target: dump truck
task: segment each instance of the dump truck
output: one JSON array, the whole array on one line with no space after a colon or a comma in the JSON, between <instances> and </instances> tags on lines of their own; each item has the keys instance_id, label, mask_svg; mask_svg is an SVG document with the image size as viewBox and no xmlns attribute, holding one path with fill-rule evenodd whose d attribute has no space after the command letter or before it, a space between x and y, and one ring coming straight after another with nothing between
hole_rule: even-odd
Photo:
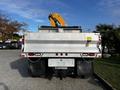
<instances>
[{"instance_id":1,"label":"dump truck","mask_svg":"<svg viewBox=\"0 0 120 90\"><path fill-rule=\"evenodd\" d=\"M35 77L38 76L46 76L50 77L55 76L59 76L60 78L68 76L84 77L92 75L93 71L93 69L92 60L95 58L101 58L102 53L101 48L101 37L100 33L98 33L82 32L81 27L79 26L67 26L65 23L63 18L57 13L53 13L49 15L49 19L51 24L51 26L43 26L39 27L39 31L35 32L26 32L23 37L23 44L21 50L21 54L24 58L25 57L29 64L28 69L31 75Z\"/></svg>"}]
</instances>

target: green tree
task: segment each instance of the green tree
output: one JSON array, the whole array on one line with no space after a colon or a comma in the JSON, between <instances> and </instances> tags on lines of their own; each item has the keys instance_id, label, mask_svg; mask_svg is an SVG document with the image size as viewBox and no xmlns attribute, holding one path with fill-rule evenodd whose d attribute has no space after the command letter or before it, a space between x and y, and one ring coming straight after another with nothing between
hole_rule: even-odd
<instances>
[{"instance_id":1,"label":"green tree","mask_svg":"<svg viewBox=\"0 0 120 90\"><path fill-rule=\"evenodd\" d=\"M120 47L119 49L120 43L120 26L117 26L117 27L113 25L101 24L100 24L96 26L96 31L101 33L102 39L102 46L103 50L102 50L104 54L105 49L105 45L108 49L108 53L111 53L112 54L111 50L115 50L116 53L120 53Z\"/></svg>"},{"instance_id":2,"label":"green tree","mask_svg":"<svg viewBox=\"0 0 120 90\"><path fill-rule=\"evenodd\" d=\"M117 27L116 27L113 33L114 40L113 44L114 42L114 48L115 48L117 53L120 53L120 26L119 26Z\"/></svg>"},{"instance_id":3,"label":"green tree","mask_svg":"<svg viewBox=\"0 0 120 90\"><path fill-rule=\"evenodd\" d=\"M102 43L102 49L104 50L102 50L104 54L105 48L106 46L108 48L108 52L111 50L109 49L113 47L112 46L113 42L112 44L113 38L112 32L114 29L114 25L100 24L96 26L96 31L101 33Z\"/></svg>"},{"instance_id":4,"label":"green tree","mask_svg":"<svg viewBox=\"0 0 120 90\"><path fill-rule=\"evenodd\" d=\"M26 23L22 23L14 20L14 21L9 19L4 15L0 14L0 31L2 39L2 41L4 41L8 39L13 39L13 34L20 31L21 30L26 30L27 23L26 25Z\"/></svg>"},{"instance_id":5,"label":"green tree","mask_svg":"<svg viewBox=\"0 0 120 90\"><path fill-rule=\"evenodd\" d=\"M1 14L0 15L0 31L1 39L4 40L5 39L6 31L5 33L7 22L8 24L9 20L5 15Z\"/></svg>"}]
</instances>

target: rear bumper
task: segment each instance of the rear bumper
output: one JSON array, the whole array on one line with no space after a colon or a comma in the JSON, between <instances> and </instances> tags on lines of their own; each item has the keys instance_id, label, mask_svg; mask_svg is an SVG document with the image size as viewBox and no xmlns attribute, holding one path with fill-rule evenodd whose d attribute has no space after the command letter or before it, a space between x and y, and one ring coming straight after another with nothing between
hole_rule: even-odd
<instances>
[{"instance_id":1,"label":"rear bumper","mask_svg":"<svg viewBox=\"0 0 120 90\"><path fill-rule=\"evenodd\" d=\"M62 53L33 53L33 55L28 55L31 53L26 52L28 53L21 53L21 56L24 57L33 57L42 58L40 57L45 58L101 58L102 56L102 54L100 53L92 53L94 52L90 53L86 54L88 53L66 53L68 52ZM91 54L91 55L90 56L90 54Z\"/></svg>"}]
</instances>

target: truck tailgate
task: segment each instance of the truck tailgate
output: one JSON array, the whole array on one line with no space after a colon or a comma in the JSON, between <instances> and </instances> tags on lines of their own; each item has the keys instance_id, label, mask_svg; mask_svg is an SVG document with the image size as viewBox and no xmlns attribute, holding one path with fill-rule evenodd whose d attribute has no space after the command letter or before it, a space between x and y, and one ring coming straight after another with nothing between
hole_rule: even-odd
<instances>
[{"instance_id":1,"label":"truck tailgate","mask_svg":"<svg viewBox=\"0 0 120 90\"><path fill-rule=\"evenodd\" d=\"M26 33L25 35L24 52L72 52L70 53L75 52L92 52L99 53L99 48L98 50L97 44L99 40L99 33L44 33L38 32L36 33Z\"/></svg>"}]
</instances>

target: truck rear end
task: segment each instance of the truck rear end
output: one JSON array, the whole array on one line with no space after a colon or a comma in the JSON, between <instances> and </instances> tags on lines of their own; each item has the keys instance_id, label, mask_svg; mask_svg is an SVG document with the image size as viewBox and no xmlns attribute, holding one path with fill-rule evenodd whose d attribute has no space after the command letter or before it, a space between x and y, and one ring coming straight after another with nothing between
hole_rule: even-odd
<instances>
[{"instance_id":1,"label":"truck rear end","mask_svg":"<svg viewBox=\"0 0 120 90\"><path fill-rule=\"evenodd\" d=\"M39 31L40 32L30 32L25 34L24 37L24 43L22 48L22 52L21 54L25 57L26 57L29 63L29 70L32 76L49 76L56 75L61 77L69 75L81 76L90 75L92 72L92 66L91 59L98 58L102 57L101 56L101 37L99 33L81 33L81 32L79 27L59 27L55 28L51 27L41 27Z\"/></svg>"}]
</instances>

